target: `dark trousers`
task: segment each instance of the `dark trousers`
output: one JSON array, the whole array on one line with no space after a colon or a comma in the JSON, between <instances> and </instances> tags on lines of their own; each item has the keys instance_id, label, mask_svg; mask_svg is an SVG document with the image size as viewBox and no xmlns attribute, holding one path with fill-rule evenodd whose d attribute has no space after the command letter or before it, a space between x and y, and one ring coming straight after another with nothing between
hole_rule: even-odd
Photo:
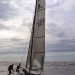
<instances>
[{"instance_id":1,"label":"dark trousers","mask_svg":"<svg viewBox=\"0 0 75 75\"><path fill-rule=\"evenodd\" d=\"M19 75L19 69L18 69L16 71Z\"/></svg>"},{"instance_id":2,"label":"dark trousers","mask_svg":"<svg viewBox=\"0 0 75 75\"><path fill-rule=\"evenodd\" d=\"M12 71L10 70L8 70L9 74L8 75L12 74Z\"/></svg>"}]
</instances>

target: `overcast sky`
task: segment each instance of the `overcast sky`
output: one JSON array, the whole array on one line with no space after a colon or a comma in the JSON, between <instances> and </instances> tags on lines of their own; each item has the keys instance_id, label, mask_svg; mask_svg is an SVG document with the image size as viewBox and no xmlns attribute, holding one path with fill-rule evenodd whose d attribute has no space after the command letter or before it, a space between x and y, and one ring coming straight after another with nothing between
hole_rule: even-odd
<instances>
[{"instance_id":1,"label":"overcast sky","mask_svg":"<svg viewBox=\"0 0 75 75\"><path fill-rule=\"evenodd\" d=\"M20 61L23 56L25 55L24 60L26 57L28 48L29 38L30 40L31 29L34 15L35 1L37 0L0 0L0 61L3 60L12 60L16 59ZM75 0L46 0L46 32L46 60L53 61L61 61L61 58L64 61L75 61ZM52 59L49 59L50 58Z\"/></svg>"}]
</instances>

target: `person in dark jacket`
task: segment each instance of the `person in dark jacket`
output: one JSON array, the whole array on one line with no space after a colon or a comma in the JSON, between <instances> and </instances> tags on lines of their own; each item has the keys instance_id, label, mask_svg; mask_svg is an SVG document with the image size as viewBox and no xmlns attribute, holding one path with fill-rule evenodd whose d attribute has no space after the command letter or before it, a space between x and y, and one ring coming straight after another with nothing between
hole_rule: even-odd
<instances>
[{"instance_id":1,"label":"person in dark jacket","mask_svg":"<svg viewBox=\"0 0 75 75\"><path fill-rule=\"evenodd\" d=\"M14 64L13 64L9 66L8 69L9 74L8 75L12 74Z\"/></svg>"},{"instance_id":2,"label":"person in dark jacket","mask_svg":"<svg viewBox=\"0 0 75 75\"><path fill-rule=\"evenodd\" d=\"M16 72L19 74L20 73L21 63L19 63L19 64L16 68Z\"/></svg>"}]
</instances>

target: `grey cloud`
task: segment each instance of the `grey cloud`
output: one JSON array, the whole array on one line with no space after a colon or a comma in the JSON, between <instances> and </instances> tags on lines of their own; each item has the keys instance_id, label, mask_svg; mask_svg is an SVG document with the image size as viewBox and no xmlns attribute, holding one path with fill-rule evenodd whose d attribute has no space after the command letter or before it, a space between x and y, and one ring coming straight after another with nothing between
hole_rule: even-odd
<instances>
[{"instance_id":1,"label":"grey cloud","mask_svg":"<svg viewBox=\"0 0 75 75\"><path fill-rule=\"evenodd\" d=\"M54 1L47 0L47 6L50 10L51 7L51 9L56 8L60 6L64 3L65 0L60 0L56 1L52 0Z\"/></svg>"},{"instance_id":2,"label":"grey cloud","mask_svg":"<svg viewBox=\"0 0 75 75\"><path fill-rule=\"evenodd\" d=\"M48 44L46 42L46 50L50 52L75 52L75 29L73 23L72 25L68 24L61 26L63 27L56 25L58 24L52 23L48 24L48 27L46 29L46 33L47 35L51 35L52 37L52 34L55 38L58 37L60 41L54 44L50 44L52 43Z\"/></svg>"},{"instance_id":3,"label":"grey cloud","mask_svg":"<svg viewBox=\"0 0 75 75\"><path fill-rule=\"evenodd\" d=\"M65 32L60 28L62 27L58 27L55 23L50 23L46 24L49 26L46 28L46 33L49 35L53 35L57 37L61 37L64 36Z\"/></svg>"},{"instance_id":4,"label":"grey cloud","mask_svg":"<svg viewBox=\"0 0 75 75\"><path fill-rule=\"evenodd\" d=\"M15 28L15 24L13 27L13 25L7 26L9 25L5 24L0 23L0 30L17 30L19 28Z\"/></svg>"},{"instance_id":5,"label":"grey cloud","mask_svg":"<svg viewBox=\"0 0 75 75\"><path fill-rule=\"evenodd\" d=\"M54 44L50 44L52 43L49 44L46 44L46 47L47 51L51 52L49 51L54 52L75 52L75 13L74 15L75 11L74 8L75 10L75 6L74 4L72 8L72 5L70 10L68 10L63 8L64 6L65 2L66 3L69 4L68 1L69 0L65 0L67 1L64 1L64 4L62 6L58 7L57 6L59 5L55 6L55 5L51 7L50 7L46 10L48 11L47 14L48 19L47 19L49 23L47 23L46 32L47 35L51 35L52 37L52 34L54 38L58 38L59 40L60 41Z\"/></svg>"},{"instance_id":6,"label":"grey cloud","mask_svg":"<svg viewBox=\"0 0 75 75\"><path fill-rule=\"evenodd\" d=\"M4 52L8 53L6 52L11 53L15 53L15 52L19 53L22 52L20 53L27 52L28 45L25 41L24 39L1 39L0 42L0 53L4 53L2 52L6 53Z\"/></svg>"},{"instance_id":7,"label":"grey cloud","mask_svg":"<svg viewBox=\"0 0 75 75\"><path fill-rule=\"evenodd\" d=\"M16 9L13 8L13 5L11 8L10 3L10 2L5 3L1 2L0 3L0 19L7 20L5 19L12 18L18 14L16 10Z\"/></svg>"},{"instance_id":8,"label":"grey cloud","mask_svg":"<svg viewBox=\"0 0 75 75\"><path fill-rule=\"evenodd\" d=\"M71 40L64 40L66 39L62 40L58 43L56 44L47 44L46 47L47 51L52 52L75 52L75 39Z\"/></svg>"},{"instance_id":9,"label":"grey cloud","mask_svg":"<svg viewBox=\"0 0 75 75\"><path fill-rule=\"evenodd\" d=\"M10 27L6 26L2 24L0 24L0 30L10 30Z\"/></svg>"}]
</instances>

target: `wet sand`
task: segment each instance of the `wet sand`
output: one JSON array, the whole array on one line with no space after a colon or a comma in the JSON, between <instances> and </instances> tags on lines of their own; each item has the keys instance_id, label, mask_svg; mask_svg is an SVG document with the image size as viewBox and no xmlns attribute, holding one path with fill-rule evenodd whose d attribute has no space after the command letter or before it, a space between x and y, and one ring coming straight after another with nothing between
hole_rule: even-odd
<instances>
[{"instance_id":1,"label":"wet sand","mask_svg":"<svg viewBox=\"0 0 75 75\"><path fill-rule=\"evenodd\" d=\"M70 62L46 62L44 66L44 70L42 74L43 75L75 75L75 63L73 62L74 63ZM7 75L8 73L7 69L9 64L11 63L9 63L1 62L0 65L0 75Z\"/></svg>"}]
</instances>

